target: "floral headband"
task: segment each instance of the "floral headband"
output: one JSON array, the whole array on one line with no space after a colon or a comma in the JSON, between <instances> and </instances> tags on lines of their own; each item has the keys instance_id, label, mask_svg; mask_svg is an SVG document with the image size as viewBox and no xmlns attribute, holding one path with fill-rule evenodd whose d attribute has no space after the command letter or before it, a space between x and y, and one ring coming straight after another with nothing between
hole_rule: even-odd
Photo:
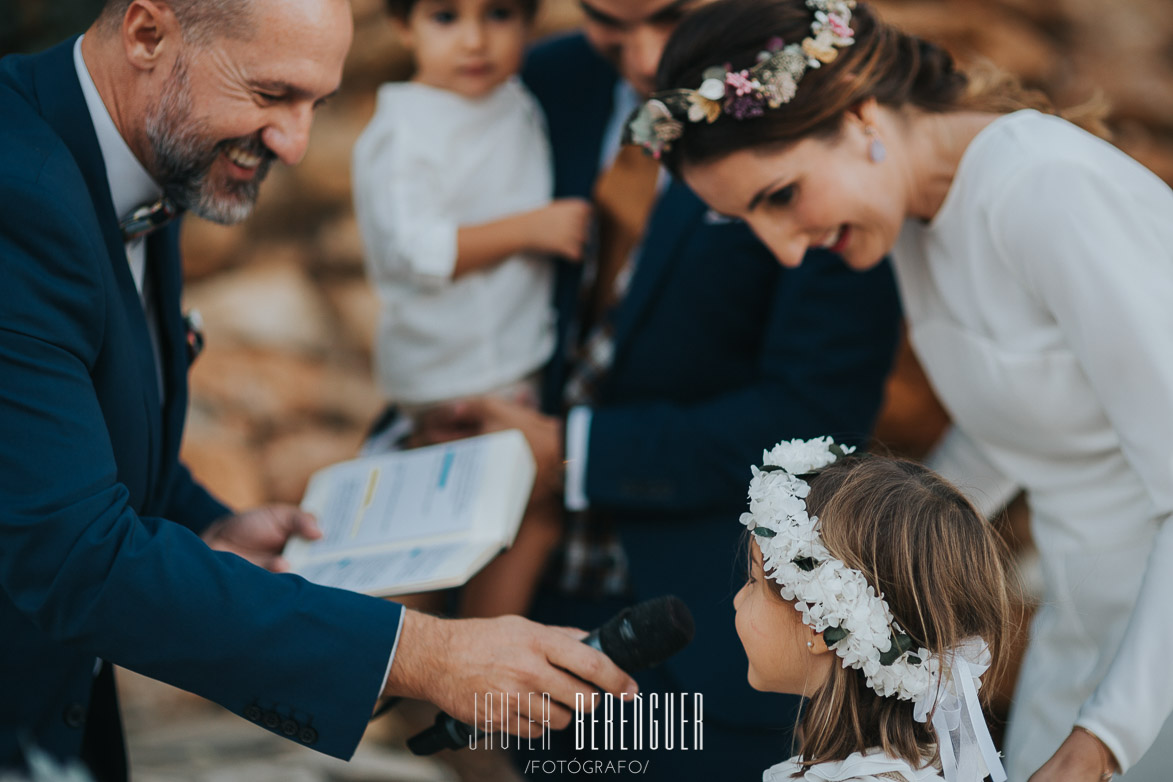
<instances>
[{"instance_id":1,"label":"floral headband","mask_svg":"<svg viewBox=\"0 0 1173 782\"><path fill-rule=\"evenodd\" d=\"M677 89L655 93L634 113L627 126L624 143L639 144L657 160L685 130L682 118L694 123L714 122L723 112L738 120L761 116L766 108L775 109L790 101L796 93L798 83L808 68L817 68L836 59L839 50L854 43L853 32L850 26L852 9L856 6L856 0L806 0L806 5L815 12L810 35L800 43L785 44L779 37L771 39L757 57L757 64L748 69L733 72L728 65L711 67L704 71L702 84L697 90Z\"/></svg>"},{"instance_id":2,"label":"floral headband","mask_svg":"<svg viewBox=\"0 0 1173 782\"><path fill-rule=\"evenodd\" d=\"M881 696L914 701L914 719L923 723L933 719L945 780L980 779L988 774L997 782L1005 782L1006 777L984 721L977 695L981 675L991 663L988 648L981 638L973 637L945 653L948 675L943 681L941 657L924 648L913 649L913 639L898 625L887 604L862 573L833 556L821 540L819 518L808 514L806 501L811 485L804 479L856 450L852 447L838 445L828 436L805 441L796 439L780 443L763 454L763 467L752 467L749 510L739 520L754 533L763 557L763 568L780 587L781 597L794 603L805 624L823 635L825 642L842 660L843 666L861 670L869 687ZM970 774L980 768L985 769L976 777Z\"/></svg>"}]
</instances>

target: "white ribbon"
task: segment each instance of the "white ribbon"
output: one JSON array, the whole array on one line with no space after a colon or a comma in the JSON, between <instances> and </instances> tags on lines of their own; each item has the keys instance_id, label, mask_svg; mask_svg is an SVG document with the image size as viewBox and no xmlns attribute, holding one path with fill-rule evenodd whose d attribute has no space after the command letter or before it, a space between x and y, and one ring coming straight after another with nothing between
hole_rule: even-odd
<instances>
[{"instance_id":1,"label":"white ribbon","mask_svg":"<svg viewBox=\"0 0 1173 782\"><path fill-rule=\"evenodd\" d=\"M1007 778L983 717L977 692L981 676L989 667L991 658L988 647L981 638L968 638L941 660L950 670L949 680L940 682L935 700L927 697L915 703L914 718L924 724L932 714L932 724L937 736L943 776L947 782L981 782L988 774L994 782L1006 782Z\"/></svg>"}]
</instances>

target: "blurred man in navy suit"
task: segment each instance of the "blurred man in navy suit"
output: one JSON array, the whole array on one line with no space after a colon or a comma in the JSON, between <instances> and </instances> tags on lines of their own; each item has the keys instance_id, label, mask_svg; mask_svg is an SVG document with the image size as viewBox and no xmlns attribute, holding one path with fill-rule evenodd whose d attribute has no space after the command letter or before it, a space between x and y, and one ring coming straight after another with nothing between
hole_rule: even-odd
<instances>
[{"instance_id":1,"label":"blurred man in navy suit","mask_svg":"<svg viewBox=\"0 0 1173 782\"><path fill-rule=\"evenodd\" d=\"M886 265L866 274L853 273L827 251L815 249L799 269L782 269L744 225L710 212L688 188L620 144L624 121L652 89L662 48L681 16L705 0L579 0L587 21L582 32L543 42L531 53L523 76L546 112L554 156L556 197L593 197L599 214L599 243L594 264L561 264L554 294L559 315L559 348L546 373L543 415L494 399L463 403L435 417L435 437L515 426L526 432L541 470L532 502L560 502L566 509L566 535L531 615L590 627L623 605L668 591L685 599L697 620L696 640L659 670L639 678L643 692L701 692L704 711L704 751L661 751L643 774L650 779L759 779L762 770L787 754L798 699L752 692L747 683L745 657L734 631L732 597L746 577L738 516L745 510L749 468L779 439L833 435L840 442L864 443L872 429L898 334L899 312L894 284ZM584 757L568 746L566 756Z\"/></svg>"}]
</instances>

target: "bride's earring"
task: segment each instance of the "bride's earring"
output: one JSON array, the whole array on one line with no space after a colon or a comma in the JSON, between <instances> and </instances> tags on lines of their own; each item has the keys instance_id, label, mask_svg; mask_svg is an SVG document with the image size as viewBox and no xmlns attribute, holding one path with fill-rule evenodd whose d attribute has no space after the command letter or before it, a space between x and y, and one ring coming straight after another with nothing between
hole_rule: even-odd
<instances>
[{"instance_id":1,"label":"bride's earring","mask_svg":"<svg viewBox=\"0 0 1173 782\"><path fill-rule=\"evenodd\" d=\"M868 152L870 160L875 163L879 163L886 159L886 148L880 139L874 127L870 126L865 126L865 132L870 140Z\"/></svg>"},{"instance_id":2,"label":"bride's earring","mask_svg":"<svg viewBox=\"0 0 1173 782\"><path fill-rule=\"evenodd\" d=\"M813 649L813 641L808 641L807 644L808 649Z\"/></svg>"}]
</instances>

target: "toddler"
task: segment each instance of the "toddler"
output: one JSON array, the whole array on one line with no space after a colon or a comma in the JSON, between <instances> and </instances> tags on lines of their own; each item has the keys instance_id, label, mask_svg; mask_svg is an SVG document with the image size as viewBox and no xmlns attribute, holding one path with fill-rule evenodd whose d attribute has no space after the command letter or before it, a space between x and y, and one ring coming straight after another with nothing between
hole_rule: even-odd
<instances>
[{"instance_id":1,"label":"toddler","mask_svg":"<svg viewBox=\"0 0 1173 782\"><path fill-rule=\"evenodd\" d=\"M433 405L475 395L493 394L537 406L537 374L553 350L552 256L580 261L589 226L590 206L580 198L551 201L552 181L550 154L539 107L517 77L537 0L387 0L393 25L416 61L411 81L380 86L375 115L358 140L354 154L355 208L366 251L366 266L382 303L374 367L382 389L410 421ZM557 515L551 510L527 515L513 548L481 572L465 595L461 613L474 616L524 612L548 552L558 538Z\"/></svg>"},{"instance_id":2,"label":"toddler","mask_svg":"<svg viewBox=\"0 0 1173 782\"><path fill-rule=\"evenodd\" d=\"M970 782L1007 780L978 703L979 676L999 657L1010 613L1003 547L988 524L953 486L917 463L878 457L856 457L827 438L779 444L764 456L764 467L753 469L749 511L740 519L751 531L749 579L735 597L737 631L749 658L748 680L755 689L797 694L810 698L797 731L797 755L765 772L763 782L784 782L792 779L879 782L884 780Z\"/></svg>"}]
</instances>

